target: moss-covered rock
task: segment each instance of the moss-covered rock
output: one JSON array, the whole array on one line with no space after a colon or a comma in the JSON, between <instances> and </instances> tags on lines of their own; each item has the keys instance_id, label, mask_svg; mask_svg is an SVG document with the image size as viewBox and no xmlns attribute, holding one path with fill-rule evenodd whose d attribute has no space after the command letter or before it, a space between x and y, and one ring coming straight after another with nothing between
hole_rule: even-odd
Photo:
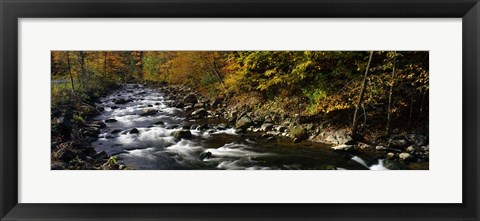
<instances>
[{"instance_id":1,"label":"moss-covered rock","mask_svg":"<svg viewBox=\"0 0 480 221\"><path fill-rule=\"evenodd\" d=\"M172 136L176 138L177 139L188 139L192 137L192 135L190 131L188 130L178 130L180 131L176 131L172 133Z\"/></svg>"},{"instance_id":2,"label":"moss-covered rock","mask_svg":"<svg viewBox=\"0 0 480 221\"><path fill-rule=\"evenodd\" d=\"M237 121L235 126L236 126L237 129L240 129L245 130L253 124L252 120L248 117L246 116L241 117L238 121Z\"/></svg>"},{"instance_id":3,"label":"moss-covered rock","mask_svg":"<svg viewBox=\"0 0 480 221\"><path fill-rule=\"evenodd\" d=\"M308 134L306 130L301 126L294 126L290 128L290 134L291 138L295 139L295 138L299 140L304 140L308 138Z\"/></svg>"}]
</instances>

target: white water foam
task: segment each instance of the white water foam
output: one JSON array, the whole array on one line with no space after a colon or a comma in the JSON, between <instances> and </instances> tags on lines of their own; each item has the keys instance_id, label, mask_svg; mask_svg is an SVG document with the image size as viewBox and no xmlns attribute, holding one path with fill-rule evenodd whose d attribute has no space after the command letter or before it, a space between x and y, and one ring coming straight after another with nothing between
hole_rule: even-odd
<instances>
[{"instance_id":1,"label":"white water foam","mask_svg":"<svg viewBox=\"0 0 480 221\"><path fill-rule=\"evenodd\" d=\"M369 167L364 160L357 156L353 156L351 159L356 162L369 169L370 169Z\"/></svg>"},{"instance_id":2,"label":"white water foam","mask_svg":"<svg viewBox=\"0 0 480 221\"><path fill-rule=\"evenodd\" d=\"M378 162L378 164L373 164L375 165L370 166L370 170L389 170L389 169L385 167L383 161L384 163L384 159L379 159Z\"/></svg>"},{"instance_id":3,"label":"white water foam","mask_svg":"<svg viewBox=\"0 0 480 221\"><path fill-rule=\"evenodd\" d=\"M357 156L355 156L351 158L352 160L357 162L363 166L369 169L370 170L390 170L384 166L384 159L380 159L378 160L378 164L373 164L375 165L368 166L364 160ZM339 169L338 167L337 169Z\"/></svg>"}]
</instances>

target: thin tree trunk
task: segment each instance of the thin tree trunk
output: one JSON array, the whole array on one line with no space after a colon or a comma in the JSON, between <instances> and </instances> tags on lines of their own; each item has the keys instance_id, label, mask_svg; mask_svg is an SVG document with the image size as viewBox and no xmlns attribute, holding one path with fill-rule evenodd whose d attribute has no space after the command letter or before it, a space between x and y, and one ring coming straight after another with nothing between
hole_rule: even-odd
<instances>
[{"instance_id":1,"label":"thin tree trunk","mask_svg":"<svg viewBox=\"0 0 480 221\"><path fill-rule=\"evenodd\" d=\"M228 93L228 92L224 84L223 80L220 76L216 60L215 55L213 57L213 66L214 72L218 80L221 84L225 91Z\"/></svg>"},{"instance_id":2,"label":"thin tree trunk","mask_svg":"<svg viewBox=\"0 0 480 221\"><path fill-rule=\"evenodd\" d=\"M391 83L389 92L389 96L387 114L386 132L388 135L390 132L391 113L392 96L393 92L394 79L395 75L396 61L396 52L394 52L393 68L392 70L391 79Z\"/></svg>"},{"instance_id":3,"label":"thin tree trunk","mask_svg":"<svg viewBox=\"0 0 480 221\"><path fill-rule=\"evenodd\" d=\"M83 51L78 52L80 53L80 60L81 76L81 84L84 89L85 83L85 69L84 64L85 60L85 56L83 52Z\"/></svg>"},{"instance_id":4,"label":"thin tree trunk","mask_svg":"<svg viewBox=\"0 0 480 221\"><path fill-rule=\"evenodd\" d=\"M140 65L138 65L138 68L137 68L140 79L144 80L142 79L144 78L143 67L143 58L144 56L143 51L140 51L138 55L139 59L138 62L140 62ZM138 63L134 64L137 66L136 64Z\"/></svg>"},{"instance_id":5,"label":"thin tree trunk","mask_svg":"<svg viewBox=\"0 0 480 221\"><path fill-rule=\"evenodd\" d=\"M71 67L69 53L67 50L66 54L67 56L67 60L69 72L71 82L72 92L72 96L75 97L75 90L73 78Z\"/></svg>"},{"instance_id":6,"label":"thin tree trunk","mask_svg":"<svg viewBox=\"0 0 480 221\"><path fill-rule=\"evenodd\" d=\"M360 107L363 100L365 90L366 86L366 81L368 73L373 55L373 51L371 51L369 57L369 58L365 72L363 79L362 86L360 93L355 109L352 126L352 133L353 135L357 135L358 123L358 119L357 121L358 115L358 111Z\"/></svg>"},{"instance_id":7,"label":"thin tree trunk","mask_svg":"<svg viewBox=\"0 0 480 221\"><path fill-rule=\"evenodd\" d=\"M364 121L364 125L366 125L367 119L366 111L365 106L366 105L362 104L363 113Z\"/></svg>"},{"instance_id":8,"label":"thin tree trunk","mask_svg":"<svg viewBox=\"0 0 480 221\"><path fill-rule=\"evenodd\" d=\"M420 120L423 116L423 111L424 103L426 92L427 91L423 91L422 94L422 99L419 112L420 112L419 114L419 118Z\"/></svg>"},{"instance_id":9,"label":"thin tree trunk","mask_svg":"<svg viewBox=\"0 0 480 221\"><path fill-rule=\"evenodd\" d=\"M103 67L104 65L103 70L104 80L106 77L106 72L107 58L107 53L109 52L104 52L104 62Z\"/></svg>"},{"instance_id":10,"label":"thin tree trunk","mask_svg":"<svg viewBox=\"0 0 480 221\"><path fill-rule=\"evenodd\" d=\"M413 111L414 95L415 88L412 88L412 90L410 96L411 96L410 103L409 119L409 124L411 124L412 117Z\"/></svg>"}]
</instances>

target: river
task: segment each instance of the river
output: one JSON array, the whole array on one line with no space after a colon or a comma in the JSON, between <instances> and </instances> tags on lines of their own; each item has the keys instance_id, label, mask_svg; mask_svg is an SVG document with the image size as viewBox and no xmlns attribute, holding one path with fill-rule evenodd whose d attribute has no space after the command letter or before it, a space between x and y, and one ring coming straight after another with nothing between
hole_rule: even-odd
<instances>
[{"instance_id":1,"label":"river","mask_svg":"<svg viewBox=\"0 0 480 221\"><path fill-rule=\"evenodd\" d=\"M105 111L95 119L106 121L107 127L102 129L100 138L92 143L97 152L105 151L109 155L116 156L119 162L124 163L129 168L141 170L209 170L220 169L243 170L293 170L297 169L306 170L344 169L351 170L386 170L380 158L374 153L362 153L355 154L331 150L329 145L307 141L294 144L290 138L280 137L274 140L268 140L257 133L237 134L225 119L212 119L188 120L185 111L180 108L171 107L172 100L168 100L161 91L134 84L129 84L101 99L100 106L104 107ZM188 139L175 139L171 133L187 128L193 136ZM195 125L209 125L209 129L199 128ZM117 101L122 99L130 101L123 104Z\"/></svg>"}]
</instances>

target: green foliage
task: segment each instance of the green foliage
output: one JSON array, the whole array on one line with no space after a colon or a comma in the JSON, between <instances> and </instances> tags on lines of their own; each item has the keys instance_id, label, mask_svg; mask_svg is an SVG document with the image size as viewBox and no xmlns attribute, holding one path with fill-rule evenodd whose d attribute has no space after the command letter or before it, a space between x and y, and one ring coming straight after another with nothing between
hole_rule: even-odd
<instances>
[{"instance_id":1,"label":"green foliage","mask_svg":"<svg viewBox=\"0 0 480 221\"><path fill-rule=\"evenodd\" d=\"M307 88L303 90L303 94L308 98L309 105L308 103L307 110L309 114L316 114L322 110L319 110L321 102L325 100L327 96L327 93L320 88L312 87L311 88Z\"/></svg>"},{"instance_id":2,"label":"green foliage","mask_svg":"<svg viewBox=\"0 0 480 221\"><path fill-rule=\"evenodd\" d=\"M302 127L300 126L294 126L290 128L290 135L292 138L303 139L307 139L308 137L307 131Z\"/></svg>"},{"instance_id":3,"label":"green foliage","mask_svg":"<svg viewBox=\"0 0 480 221\"><path fill-rule=\"evenodd\" d=\"M118 163L118 159L117 156L113 156L111 157L110 157L108 161L109 161L113 164L117 164Z\"/></svg>"},{"instance_id":4,"label":"green foliage","mask_svg":"<svg viewBox=\"0 0 480 221\"><path fill-rule=\"evenodd\" d=\"M85 120L84 119L80 114L76 113L73 115L73 120L79 124L85 124Z\"/></svg>"}]
</instances>

